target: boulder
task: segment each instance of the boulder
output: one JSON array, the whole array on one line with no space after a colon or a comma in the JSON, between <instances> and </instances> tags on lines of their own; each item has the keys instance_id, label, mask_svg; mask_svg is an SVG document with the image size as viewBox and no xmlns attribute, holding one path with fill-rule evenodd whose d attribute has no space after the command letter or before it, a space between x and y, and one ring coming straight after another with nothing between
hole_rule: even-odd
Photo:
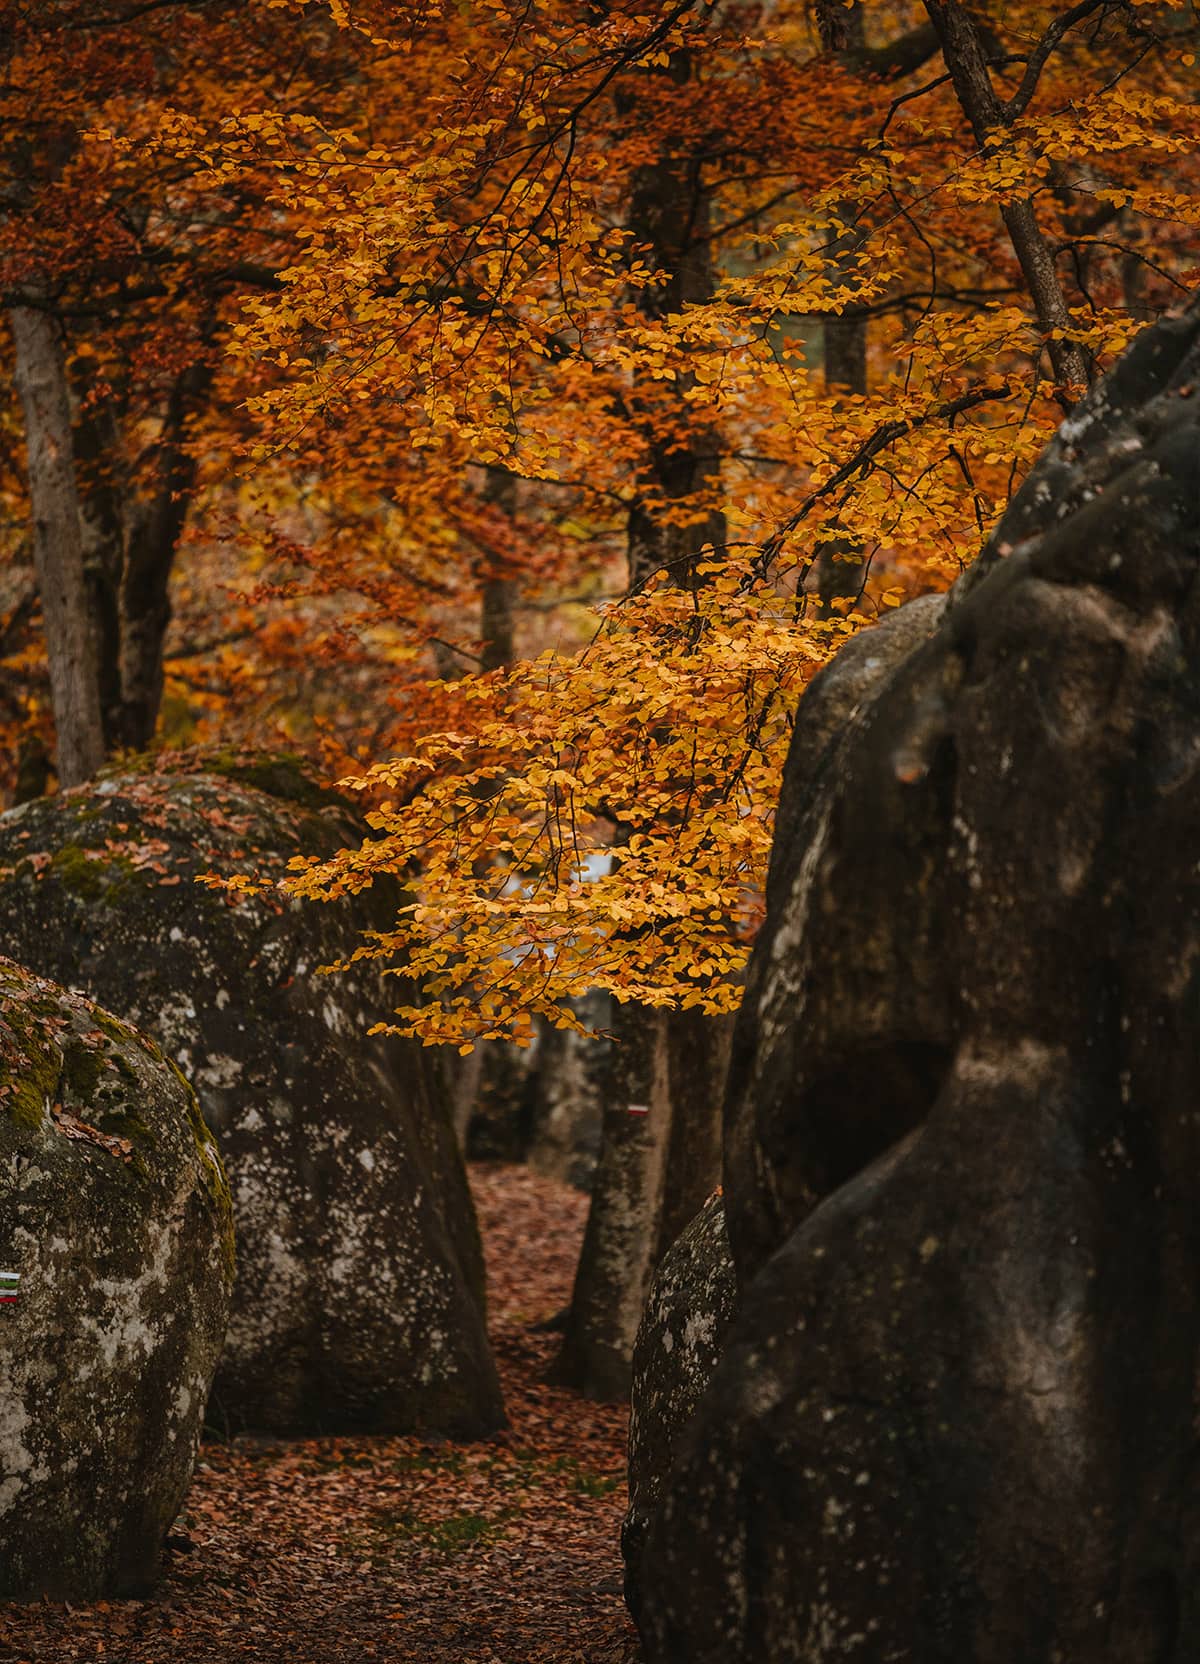
<instances>
[{"instance_id":1,"label":"boulder","mask_svg":"<svg viewBox=\"0 0 1200 1664\"><path fill-rule=\"evenodd\" d=\"M888 678L803 806L751 969L726 1111L738 1145L725 1182L731 1241L743 1294L721 1361L685 1436L646 1547L644 1631L651 1664L920 1659L921 1664L1181 1664L1200 1655L1197 1356L1200 1352L1200 1061L1200 580L1200 316L1195 309L1144 334L1114 373L1064 425L935 631Z\"/></svg>"},{"instance_id":2,"label":"boulder","mask_svg":"<svg viewBox=\"0 0 1200 1664\"><path fill-rule=\"evenodd\" d=\"M920 597L849 639L813 680L801 701L783 778L767 884L768 916L764 936L773 941L781 920L795 915L788 900L797 883L816 882L804 859L816 858L817 834L849 752L856 746L859 729L914 651L928 640L946 612L947 596ZM774 1169L763 1171L764 1141L790 1137L792 1076L790 1056L777 1056L778 1082L764 1084L758 1015L759 986L769 969L761 951L752 967L753 979L741 1019L734 1029L724 1130L723 1175L730 1201L728 1226L737 1261L756 1267L782 1239L774 1186L783 1179ZM866 1138L867 1152L831 1150L832 1179L846 1175L873 1152L866 1101L873 1096L868 1082L878 1063L848 1025L833 1048L838 1055L829 1067L838 1080L857 1071L867 1078L865 1099L856 1111L852 1138ZM836 1019L842 989L813 990ZM865 896L857 911L865 916L877 911L875 895ZM837 975L854 977L859 969L857 959ZM888 1096L891 1086L880 1080L877 1096ZM919 1072L923 1053L916 1049L912 1068ZM904 942L896 938L894 959L903 952ZM772 1109L774 1089L781 1099L778 1110Z\"/></svg>"},{"instance_id":3,"label":"boulder","mask_svg":"<svg viewBox=\"0 0 1200 1664\"><path fill-rule=\"evenodd\" d=\"M232 1213L221 1163L190 1088L155 1043L89 1002L0 959L0 1507L0 1599L88 1599L141 1594L156 1580L162 1545L190 1478L204 1407L223 1341L234 1269Z\"/></svg>"},{"instance_id":4,"label":"boulder","mask_svg":"<svg viewBox=\"0 0 1200 1664\"><path fill-rule=\"evenodd\" d=\"M626 1601L636 1620L641 1607L641 1561L648 1529L681 1438L715 1370L736 1305L736 1281L727 1237L722 1196L715 1194L671 1246L654 1275L634 1346L629 1439L629 1503L622 1530Z\"/></svg>"},{"instance_id":5,"label":"boulder","mask_svg":"<svg viewBox=\"0 0 1200 1664\"><path fill-rule=\"evenodd\" d=\"M502 1421L502 1405L483 1323L481 1254L470 1197L447 1117L437 1061L416 1043L367 1038L367 1028L388 1012L381 981L368 962L330 978L316 971L353 951L362 929L388 922L377 893L329 906L290 902L271 886L241 902L195 881L208 870L227 875L259 867L281 873L293 855L326 855L361 840L364 829L347 807L280 760L268 765L234 757L192 773L175 765L108 774L90 785L0 815L0 937L23 963L96 996L155 1037L191 1079L227 1162L239 1239L239 1279L210 1414L218 1426L293 1434L426 1429L466 1436L490 1431Z\"/></svg>"}]
</instances>

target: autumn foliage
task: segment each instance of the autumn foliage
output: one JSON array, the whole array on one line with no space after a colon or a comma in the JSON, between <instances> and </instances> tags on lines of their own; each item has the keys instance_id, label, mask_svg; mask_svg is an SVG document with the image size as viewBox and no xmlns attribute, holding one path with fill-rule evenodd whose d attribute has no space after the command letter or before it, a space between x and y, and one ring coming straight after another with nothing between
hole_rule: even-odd
<instances>
[{"instance_id":1,"label":"autumn foliage","mask_svg":"<svg viewBox=\"0 0 1200 1664\"><path fill-rule=\"evenodd\" d=\"M365 794L376 837L286 880L296 894L326 898L390 872L409 887L396 927L361 948L417 975L421 1001L399 1007L397 1026L457 1044L575 1020L564 1002L594 986L646 1004L730 1009L759 916L779 772L802 689L844 637L915 594L945 588L970 560L1062 412L1137 329L1192 286L1197 197L1194 23L1183 5L1082 2L1072 8L803 4L384 3L64 4L12 7L0 262L10 306L36 302L61 319L76 405L76 467L84 511L132 526L163 493L186 510L168 558L173 606L158 743L251 739L307 747ZM1 625L7 739L50 729L29 589L12 580ZM15 448L3 478L11 572L22 571L25 489Z\"/></svg>"}]
</instances>

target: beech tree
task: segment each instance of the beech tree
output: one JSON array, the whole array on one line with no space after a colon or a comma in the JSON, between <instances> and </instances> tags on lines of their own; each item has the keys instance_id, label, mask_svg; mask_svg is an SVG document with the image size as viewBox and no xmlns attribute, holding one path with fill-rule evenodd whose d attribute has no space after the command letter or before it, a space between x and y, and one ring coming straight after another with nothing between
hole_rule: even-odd
<instances>
[{"instance_id":1,"label":"beech tree","mask_svg":"<svg viewBox=\"0 0 1200 1664\"><path fill-rule=\"evenodd\" d=\"M633 1345L651 1274L663 1251L717 1183L720 1171L720 1101L726 1051L721 1021L702 1012L660 1009L636 1000L616 1004L605 1085L602 1145L559 1367L560 1377L596 1397L620 1397L628 1392ZM727 530L719 505L720 434L715 420L691 422L686 400L695 385L686 375L657 380L633 377L626 397L645 439L643 458L627 518L628 587L633 593L659 579L691 591L706 581L698 571L704 551L724 550ZM679 134L666 109L648 121L636 95L623 96L618 114L655 132L658 150L630 176L626 228L648 271L631 299L647 320L659 321L714 301L711 191L707 178L706 135ZM666 65L642 71L679 89L685 117L696 49L671 53ZM619 869L631 830L619 823L614 828L614 866Z\"/></svg>"},{"instance_id":2,"label":"beech tree","mask_svg":"<svg viewBox=\"0 0 1200 1664\"><path fill-rule=\"evenodd\" d=\"M326 898L398 875L411 896L394 925L358 950L403 973L395 1027L464 1050L482 1040L529 1040L534 1021L577 1027L572 1001L595 987L613 994L628 1036L613 1093L611 1216L634 1242L597 1356L620 1361L647 1266L688 1187L678 1149L703 1149L705 1117L639 1124L681 1058L717 1078L692 1025L731 1013L759 916L779 775L797 699L840 641L910 595L944 588L976 551L1052 425L1138 326L1191 283L1196 200L1192 19L1182 6L1084 1L1073 7L760 6L636 0L583 9L559 0L401 8L376 0L110 11L77 3L20 37L15 80L62 116L67 157L5 224L8 303L50 302L63 331L84 564L115 484L163 527L145 599L140 716L122 731L143 744L162 680L188 702L201 738L299 731L364 792L377 836L286 879L294 895ZM87 15L87 93L66 103L66 27ZM146 67L133 93L115 75L135 47ZM161 658L168 571L178 620Z\"/></svg>"},{"instance_id":3,"label":"beech tree","mask_svg":"<svg viewBox=\"0 0 1200 1664\"><path fill-rule=\"evenodd\" d=\"M650 1005L730 1009L755 918L773 788L795 698L844 633L911 592L940 587L969 559L1050 422L1133 327L1123 299L1127 261L1141 259L1161 303L1186 282L1186 228L1193 220L1189 106L1175 96L1189 39L1161 9L1093 6L1048 21L1030 6L981 32L966 14L932 13L948 68L931 59L932 29L913 11L863 8L861 45L823 48L802 15L782 15L762 39L749 10L609 9L590 22L547 6L535 39L495 4L467 20L439 11L397 42L368 6L344 14L373 50L505 67L433 93L422 133L390 146L327 135L312 190L329 208L321 253L255 306L243 339L287 359L304 332L322 332L325 349L257 403L264 455L283 456L289 427L332 419L347 463L385 409L435 481L474 459L521 475L543 502L568 491L592 548L626 517L637 577L585 649L415 692L394 735L404 751L359 777L378 800L376 842L294 880L298 893L325 894L390 870L424 874L419 900L372 954L405 954L440 1003L401 1009L398 1024L446 1042L525 1032L532 1012L570 1022L564 1000L594 984ZM807 362L807 319L849 312L871 327L871 389L834 398ZM670 134L671 208L709 222L678 273L639 206L663 135ZM823 619L807 600L814 564L850 530L861 553L857 605ZM255 116L225 151L244 168L271 169L281 130ZM617 847L612 872L584 880L590 857ZM701 197L680 188L689 158L700 158ZM712 278L688 293L700 248ZM993 103L979 106L981 64ZM1080 200L1096 209L1080 232Z\"/></svg>"},{"instance_id":4,"label":"beech tree","mask_svg":"<svg viewBox=\"0 0 1200 1664\"><path fill-rule=\"evenodd\" d=\"M171 101L213 99L219 75L226 95L285 76L288 55L305 45L303 21L280 38L268 35L265 18L248 31L232 5L129 8L58 0L36 11L16 7L5 40L7 76L0 98L5 216L0 228L0 284L7 306L23 429L61 785L85 779L114 750L144 748L153 737L163 693L165 639L171 615L170 579L206 453L238 442L228 380L213 407L222 337L246 288L272 285L279 245L256 219L256 203L225 188L219 174L171 151ZM115 120L147 141L118 155L108 121ZM293 97L311 85L292 74Z\"/></svg>"}]
</instances>

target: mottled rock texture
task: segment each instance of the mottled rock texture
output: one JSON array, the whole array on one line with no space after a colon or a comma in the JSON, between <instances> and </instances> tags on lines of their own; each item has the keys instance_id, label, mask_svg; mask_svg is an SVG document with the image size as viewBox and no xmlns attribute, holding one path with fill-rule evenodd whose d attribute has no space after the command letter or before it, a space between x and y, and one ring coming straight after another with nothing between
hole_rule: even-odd
<instances>
[{"instance_id":1,"label":"mottled rock texture","mask_svg":"<svg viewBox=\"0 0 1200 1664\"><path fill-rule=\"evenodd\" d=\"M314 973L354 947L361 927L384 923L371 897L337 905L294 904L271 888L239 905L194 879L207 870L228 874L263 864L280 872L293 854L325 854L361 840L363 829L344 803L318 791L294 768L235 760L222 772L149 771L113 774L84 789L31 803L0 818L0 938L21 962L93 994L155 1037L191 1079L227 1162L238 1229L239 1272L227 1342L209 1415L219 1424L288 1433L430 1429L470 1436L496 1427L503 1414L482 1318L482 1265L472 1206L444 1107L436 1061L417 1044L366 1038L368 1025L386 1011L381 984L368 966L328 978Z\"/></svg>"},{"instance_id":2,"label":"mottled rock texture","mask_svg":"<svg viewBox=\"0 0 1200 1664\"><path fill-rule=\"evenodd\" d=\"M192 1091L155 1044L83 999L0 958L0 1269L19 1275L19 1298L0 1306L0 1598L87 1599L144 1592L157 1576L162 1543L187 1487L207 1396L225 1331L233 1273L233 1217L221 1163Z\"/></svg>"},{"instance_id":3,"label":"mottled rock texture","mask_svg":"<svg viewBox=\"0 0 1200 1664\"><path fill-rule=\"evenodd\" d=\"M635 1618L640 1610L642 1586L641 1561L649 1526L681 1438L715 1370L736 1305L736 1283L725 1224L723 1199L717 1194L708 1201L667 1252L654 1276L634 1346L629 1441L629 1505L622 1531L626 1602Z\"/></svg>"},{"instance_id":4,"label":"mottled rock texture","mask_svg":"<svg viewBox=\"0 0 1200 1664\"><path fill-rule=\"evenodd\" d=\"M1200 1316L1200 584L1200 319L1194 311L1150 330L1060 432L931 637L892 673L803 799L774 874L774 905L753 962L726 1106L732 1146L725 1186L731 1241L743 1294L721 1363L686 1436L647 1545L644 1627L653 1664L883 1663L960 1664L1188 1664L1200 1656L1200 1488L1196 1485Z\"/></svg>"}]
</instances>

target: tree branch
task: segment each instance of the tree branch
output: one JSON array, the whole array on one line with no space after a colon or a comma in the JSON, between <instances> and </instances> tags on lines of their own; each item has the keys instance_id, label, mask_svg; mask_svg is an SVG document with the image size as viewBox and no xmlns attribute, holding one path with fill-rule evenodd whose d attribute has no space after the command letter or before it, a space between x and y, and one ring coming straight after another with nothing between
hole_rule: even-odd
<instances>
[{"instance_id":1,"label":"tree branch","mask_svg":"<svg viewBox=\"0 0 1200 1664\"><path fill-rule=\"evenodd\" d=\"M1017 90L1003 107L1006 121L1010 123L1022 114L1034 96L1045 64L1067 33L1078 23L1095 13L1119 9L1122 0L1080 0L1077 4L1059 15L1049 26L1029 56L1024 74Z\"/></svg>"}]
</instances>

